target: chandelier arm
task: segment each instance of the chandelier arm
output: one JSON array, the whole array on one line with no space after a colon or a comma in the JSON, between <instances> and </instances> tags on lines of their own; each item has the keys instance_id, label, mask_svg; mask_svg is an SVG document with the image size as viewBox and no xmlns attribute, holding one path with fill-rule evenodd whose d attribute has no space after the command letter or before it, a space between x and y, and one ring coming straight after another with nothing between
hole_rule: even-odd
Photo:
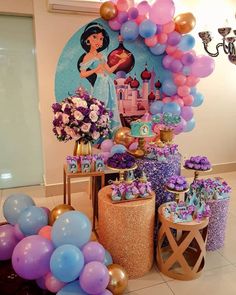
<instances>
[{"instance_id":1,"label":"chandelier arm","mask_svg":"<svg viewBox=\"0 0 236 295\"><path fill-rule=\"evenodd\" d=\"M217 44L216 49L217 50L216 53L211 53L208 49L208 48L207 44L203 43L204 44L204 48L205 50L208 54L209 55L212 57L217 57L219 54L219 47L223 46L223 43L221 43Z\"/></svg>"},{"instance_id":2,"label":"chandelier arm","mask_svg":"<svg viewBox=\"0 0 236 295\"><path fill-rule=\"evenodd\" d=\"M236 55L236 52L235 47L233 43L229 43L228 46L229 50L229 54L232 55Z\"/></svg>"},{"instance_id":3,"label":"chandelier arm","mask_svg":"<svg viewBox=\"0 0 236 295\"><path fill-rule=\"evenodd\" d=\"M223 38L223 48L225 53L228 54L229 52L229 47L230 46L226 45L225 38Z\"/></svg>"}]
</instances>

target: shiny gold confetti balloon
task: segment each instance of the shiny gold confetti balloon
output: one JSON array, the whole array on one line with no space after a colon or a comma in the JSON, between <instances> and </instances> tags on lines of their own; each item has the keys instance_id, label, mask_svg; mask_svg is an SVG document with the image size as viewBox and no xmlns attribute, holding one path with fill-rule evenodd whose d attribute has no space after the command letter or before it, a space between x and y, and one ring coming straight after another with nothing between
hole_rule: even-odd
<instances>
[{"instance_id":1,"label":"shiny gold confetti balloon","mask_svg":"<svg viewBox=\"0 0 236 295\"><path fill-rule=\"evenodd\" d=\"M72 206L65 204L61 204L52 209L50 213L49 214L49 225L51 225L52 226L55 221L59 218L59 216L66 212L75 210Z\"/></svg>"},{"instance_id":2,"label":"shiny gold confetti balloon","mask_svg":"<svg viewBox=\"0 0 236 295\"><path fill-rule=\"evenodd\" d=\"M116 144L121 144L128 148L131 143L133 143L135 139L134 138L130 136L130 132L131 132L130 128L126 127L120 127L115 133L114 140Z\"/></svg>"},{"instance_id":3,"label":"shiny gold confetti balloon","mask_svg":"<svg viewBox=\"0 0 236 295\"><path fill-rule=\"evenodd\" d=\"M113 293L111 294L123 294L128 284L128 276L124 268L121 266L117 264L111 264L107 266L109 272L110 280L108 285L107 288L109 290Z\"/></svg>"},{"instance_id":4,"label":"shiny gold confetti balloon","mask_svg":"<svg viewBox=\"0 0 236 295\"><path fill-rule=\"evenodd\" d=\"M109 1L107 1L103 3L100 8L100 14L103 19L108 21L109 20L110 20L116 17L118 13L117 7L116 6L113 2Z\"/></svg>"}]
</instances>

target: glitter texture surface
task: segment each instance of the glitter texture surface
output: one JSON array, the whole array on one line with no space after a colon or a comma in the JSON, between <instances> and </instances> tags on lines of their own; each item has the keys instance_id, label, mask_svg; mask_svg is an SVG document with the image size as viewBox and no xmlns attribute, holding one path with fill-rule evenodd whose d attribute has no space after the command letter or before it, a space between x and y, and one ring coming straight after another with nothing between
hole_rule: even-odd
<instances>
[{"instance_id":1,"label":"glitter texture surface","mask_svg":"<svg viewBox=\"0 0 236 295\"><path fill-rule=\"evenodd\" d=\"M149 271L153 265L154 249L153 241L154 237L155 202L154 192L152 194L153 198L143 200L114 204L111 201L111 188L107 186L100 190L98 195L99 209L99 242L111 253L114 262L124 267L128 273L129 279L141 277Z\"/></svg>"},{"instance_id":2,"label":"glitter texture surface","mask_svg":"<svg viewBox=\"0 0 236 295\"><path fill-rule=\"evenodd\" d=\"M208 231L207 243L206 247L207 251L213 251L218 249L224 246L225 234L225 232L228 214L229 200L230 199L224 199L222 200L215 200L209 201L206 203L210 206L211 216L209 220Z\"/></svg>"}]
</instances>

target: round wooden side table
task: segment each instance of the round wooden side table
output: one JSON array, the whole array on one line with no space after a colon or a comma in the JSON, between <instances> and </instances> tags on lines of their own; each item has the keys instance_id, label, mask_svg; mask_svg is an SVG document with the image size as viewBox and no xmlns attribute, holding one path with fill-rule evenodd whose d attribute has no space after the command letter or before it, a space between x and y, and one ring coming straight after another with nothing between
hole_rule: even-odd
<instances>
[{"instance_id":1,"label":"round wooden side table","mask_svg":"<svg viewBox=\"0 0 236 295\"><path fill-rule=\"evenodd\" d=\"M165 205L164 203L158 210L158 218L160 225L157 242L157 252L156 257L159 270L164 274L172 278L180 280L191 280L199 277L205 265L206 246L208 223L208 218L205 218L199 222L195 221L190 222L176 223L165 217L162 212Z\"/></svg>"},{"instance_id":2,"label":"round wooden side table","mask_svg":"<svg viewBox=\"0 0 236 295\"><path fill-rule=\"evenodd\" d=\"M152 197L148 199L140 199L136 201L132 201L114 204L111 199L111 190L110 186L106 186L99 191L98 196L98 224L99 240L102 244L112 255L114 263L119 264L125 268L128 274L129 278L136 278L141 277L147 273L151 268L153 264L154 250L154 230L155 208L155 196L153 191Z\"/></svg>"}]
</instances>

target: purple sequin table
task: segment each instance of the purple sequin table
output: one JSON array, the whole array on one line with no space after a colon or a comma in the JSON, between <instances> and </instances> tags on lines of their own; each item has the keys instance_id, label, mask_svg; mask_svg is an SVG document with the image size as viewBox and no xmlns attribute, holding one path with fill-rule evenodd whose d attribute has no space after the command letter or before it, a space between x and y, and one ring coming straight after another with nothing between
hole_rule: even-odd
<instances>
[{"instance_id":1,"label":"purple sequin table","mask_svg":"<svg viewBox=\"0 0 236 295\"><path fill-rule=\"evenodd\" d=\"M220 200L213 200L206 203L210 206L211 215L209 220L208 231L207 243L206 247L207 251L213 251L223 247L225 238L225 232L228 214L229 200L230 199L224 199Z\"/></svg>"}]
</instances>

